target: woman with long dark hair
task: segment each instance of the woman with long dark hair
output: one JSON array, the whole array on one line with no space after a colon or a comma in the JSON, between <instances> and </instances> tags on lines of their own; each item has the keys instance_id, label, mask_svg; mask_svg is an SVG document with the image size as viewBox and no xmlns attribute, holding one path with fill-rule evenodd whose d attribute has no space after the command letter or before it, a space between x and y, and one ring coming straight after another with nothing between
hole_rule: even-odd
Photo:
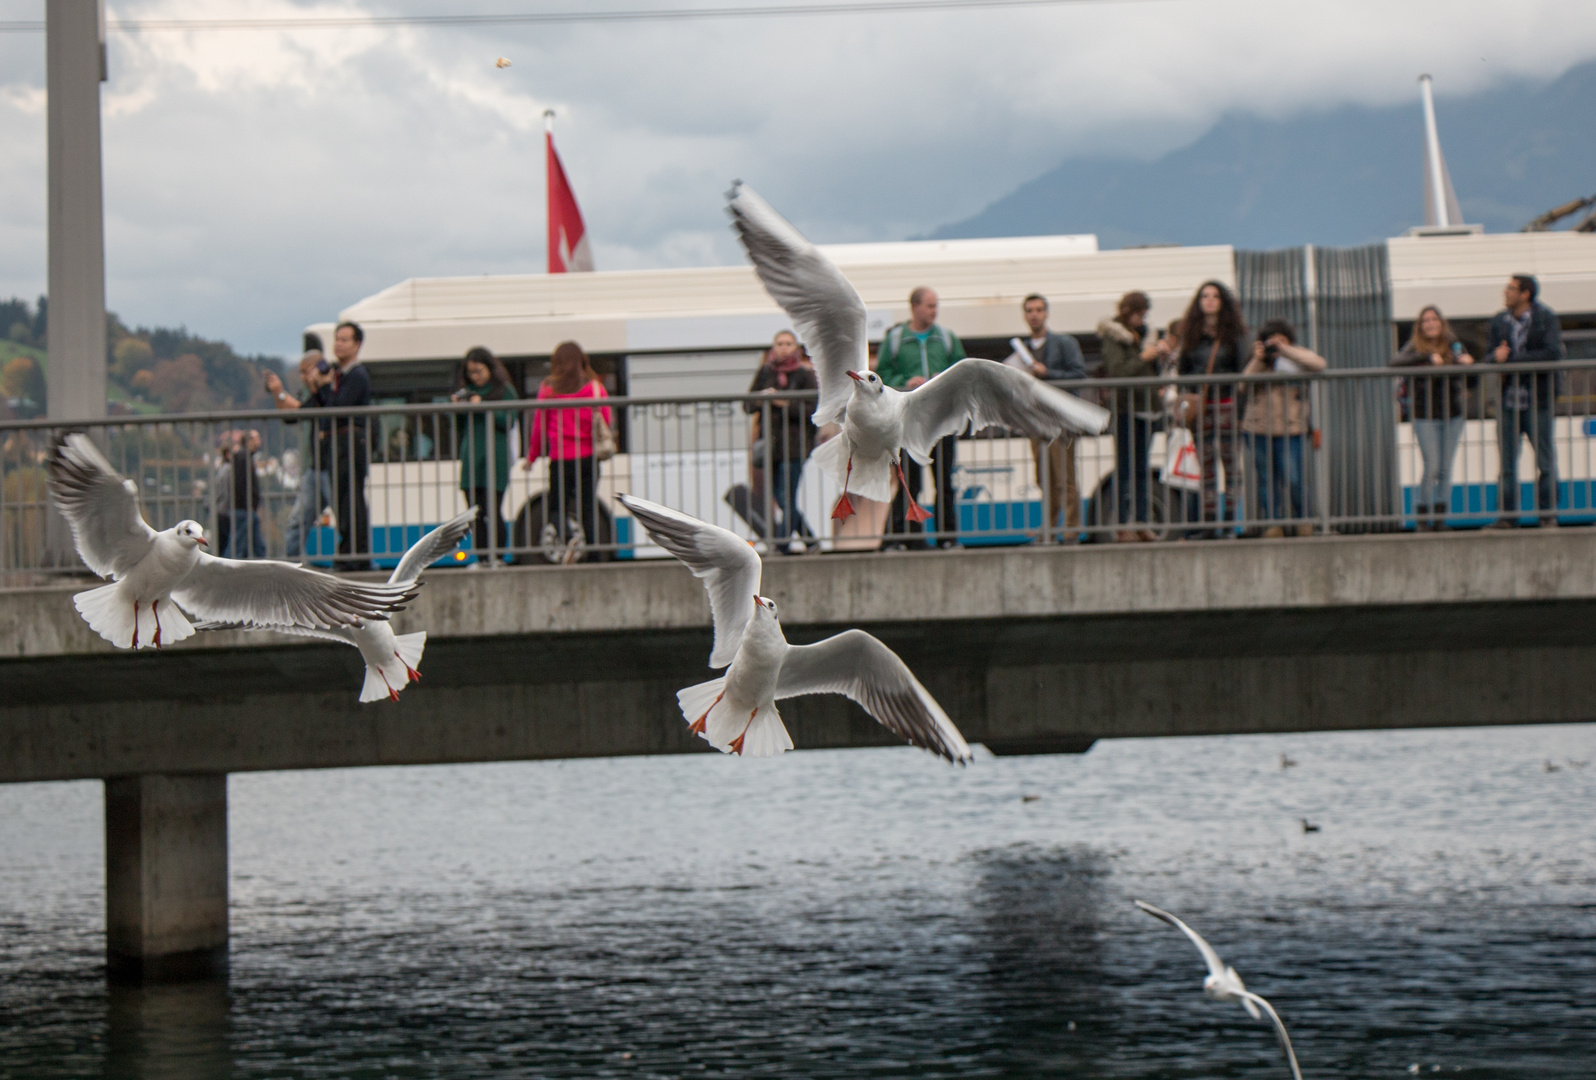
<instances>
[{"instance_id":1,"label":"woman with long dark hair","mask_svg":"<svg viewBox=\"0 0 1596 1080\"><path fill-rule=\"evenodd\" d=\"M496 410L489 413L473 412L457 416L458 452L461 491L477 509L474 543L479 559L484 559L489 548L489 526L490 506L498 527L494 530L500 552L508 546L508 532L502 509L503 496L508 484L510 466L509 461L508 434L514 415L512 410ZM473 403L517 398L509 373L500 360L487 348L478 346L468 350L456 371L452 400Z\"/></svg>"},{"instance_id":2,"label":"woman with long dark hair","mask_svg":"<svg viewBox=\"0 0 1596 1080\"><path fill-rule=\"evenodd\" d=\"M596 493L599 471L594 452L594 429L599 418L613 431L611 408L554 407L536 410L530 432L524 468L529 468L542 455L550 460L544 542L557 541L573 551L597 541ZM608 396L581 347L571 340L558 345L552 354L550 375L543 380L536 397L540 401L575 400L602 400ZM583 534L575 537L566 524L574 512Z\"/></svg>"},{"instance_id":3,"label":"woman with long dark hair","mask_svg":"<svg viewBox=\"0 0 1596 1080\"><path fill-rule=\"evenodd\" d=\"M1442 528L1451 505L1451 467L1465 427L1465 378L1455 373L1458 365L1471 365L1475 361L1459 341L1439 309L1430 304L1419 311L1410 340L1392 361L1393 366L1421 367L1427 374L1407 379L1412 412L1412 430L1423 460L1423 473L1414 495L1414 511L1420 531ZM1435 377L1436 369L1449 370L1445 377Z\"/></svg>"},{"instance_id":4,"label":"woman with long dark hair","mask_svg":"<svg viewBox=\"0 0 1596 1080\"><path fill-rule=\"evenodd\" d=\"M1208 383L1201 386L1182 386L1176 417L1192 429L1203 473L1201 496L1189 494L1184 498L1187 522L1201 521L1207 527L1194 535L1211 537L1219 535L1217 527L1221 521L1219 471L1222 464L1224 472L1224 519L1236 516L1240 507L1240 473L1237 452L1237 404L1234 383ZM1176 372L1182 376L1240 373L1248 361L1245 322L1233 293L1223 283L1211 280L1200 285L1183 318L1183 338Z\"/></svg>"},{"instance_id":5,"label":"woman with long dark hair","mask_svg":"<svg viewBox=\"0 0 1596 1080\"><path fill-rule=\"evenodd\" d=\"M1149 454L1153 421L1157 414L1153 406L1154 391L1144 388L1123 388L1114 391L1115 468L1111 485L1116 513L1116 542L1152 540L1154 535L1149 529L1149 494L1152 482ZM1156 376L1171 347L1163 339L1146 344L1146 316L1151 304L1145 292L1133 291L1121 297L1114 317L1100 321L1096 329L1100 339L1105 375L1110 378L1134 378Z\"/></svg>"}]
</instances>

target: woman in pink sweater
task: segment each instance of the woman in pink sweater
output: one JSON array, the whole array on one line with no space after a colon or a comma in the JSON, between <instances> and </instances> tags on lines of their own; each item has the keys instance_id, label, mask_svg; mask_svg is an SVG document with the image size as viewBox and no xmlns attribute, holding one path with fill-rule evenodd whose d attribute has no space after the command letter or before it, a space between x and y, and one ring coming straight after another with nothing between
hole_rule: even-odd
<instances>
[{"instance_id":1,"label":"woman in pink sweater","mask_svg":"<svg viewBox=\"0 0 1596 1080\"><path fill-rule=\"evenodd\" d=\"M541 542L546 545L552 540L573 549L597 541L596 498L599 471L593 445L593 429L598 415L614 430L611 409L606 406L597 408L559 407L535 410L523 468L530 468L539 457L549 458L549 489L545 501L546 524ZM543 380L537 395L537 401L604 399L608 396L582 347L569 340L558 345L551 356L551 374ZM568 524L574 515L580 523L581 537L573 537Z\"/></svg>"}]
</instances>

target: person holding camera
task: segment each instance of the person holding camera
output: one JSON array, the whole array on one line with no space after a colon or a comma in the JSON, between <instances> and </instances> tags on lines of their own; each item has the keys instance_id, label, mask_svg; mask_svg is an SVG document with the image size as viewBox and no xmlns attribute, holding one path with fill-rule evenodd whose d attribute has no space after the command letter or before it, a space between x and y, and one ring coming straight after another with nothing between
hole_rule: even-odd
<instances>
[{"instance_id":1,"label":"person holding camera","mask_svg":"<svg viewBox=\"0 0 1596 1080\"><path fill-rule=\"evenodd\" d=\"M765 402L753 400L744 403L744 410L753 416L756 435L751 447L751 470L763 468L767 449L773 472L773 497L780 516L772 528L767 525L767 536L773 536L775 551L785 554L800 554L807 550L804 537L811 533L798 505L798 492L807 457L815 443L816 430L811 420L817 403L812 399L798 402L779 394L785 391L818 391L817 376L812 366L804 364L804 350L791 330L778 331L748 390L752 394L770 395L770 431L764 430Z\"/></svg>"},{"instance_id":2,"label":"person holding camera","mask_svg":"<svg viewBox=\"0 0 1596 1080\"><path fill-rule=\"evenodd\" d=\"M1286 382L1252 384L1240 431L1250 447L1261 521L1296 520L1296 535L1310 535L1313 527L1305 520L1307 511L1304 495L1304 443L1311 424L1305 384ZM1260 329L1244 374L1319 372L1327 369L1327 361L1316 353L1296 343L1292 325L1279 319L1266 322ZM1284 537L1284 526L1276 524L1266 527L1264 537Z\"/></svg>"},{"instance_id":3,"label":"person holding camera","mask_svg":"<svg viewBox=\"0 0 1596 1080\"><path fill-rule=\"evenodd\" d=\"M300 456L303 465L296 497L284 534L286 559L298 559L304 554L310 536L324 508L333 502L332 483L321 441L321 433L327 430L327 421L319 421L316 426L317 439L301 441ZM322 387L331 384L332 368L324 357L321 338L315 332L304 335L304 351L297 367L306 396L297 398L287 393L280 378L273 372L265 376L265 387L279 410L294 411L313 403ZM285 418L284 423L297 423L297 419Z\"/></svg>"},{"instance_id":4,"label":"person holding camera","mask_svg":"<svg viewBox=\"0 0 1596 1080\"><path fill-rule=\"evenodd\" d=\"M510 470L508 434L514 418L513 410L461 413L455 418L461 491L477 509L474 546L480 554L489 551L489 512L496 521L496 545L501 551L508 546L508 528L502 512L503 495L508 485ZM468 350L456 373L451 401L471 403L500 400L511 401L517 398L509 373L500 360L487 348L479 346ZM492 455L491 470L489 466L490 448Z\"/></svg>"},{"instance_id":5,"label":"person holding camera","mask_svg":"<svg viewBox=\"0 0 1596 1080\"><path fill-rule=\"evenodd\" d=\"M1472 365L1475 359L1468 354L1437 307L1430 305L1420 310L1409 343L1392 359L1392 367L1417 367L1425 372L1407 379L1413 433L1423 459L1423 472L1414 495L1414 511L1419 532L1441 529L1451 506L1451 467L1465 427L1465 379L1459 374L1435 375L1439 367L1455 372L1458 365Z\"/></svg>"}]
</instances>

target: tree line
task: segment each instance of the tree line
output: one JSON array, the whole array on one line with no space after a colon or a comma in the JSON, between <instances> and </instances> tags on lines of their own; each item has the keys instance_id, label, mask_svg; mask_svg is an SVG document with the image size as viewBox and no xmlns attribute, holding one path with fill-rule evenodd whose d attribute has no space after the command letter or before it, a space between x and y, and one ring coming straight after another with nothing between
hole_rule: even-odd
<instances>
[{"instance_id":1,"label":"tree line","mask_svg":"<svg viewBox=\"0 0 1596 1080\"><path fill-rule=\"evenodd\" d=\"M283 360L265 355L241 356L228 343L196 336L183 327L129 327L114 313L107 313L107 407L111 414L174 413L236 408L265 408L272 404L262 385L265 371L285 371ZM42 295L35 304L16 298L0 300L0 419L37 417L46 413L48 299Z\"/></svg>"}]
</instances>

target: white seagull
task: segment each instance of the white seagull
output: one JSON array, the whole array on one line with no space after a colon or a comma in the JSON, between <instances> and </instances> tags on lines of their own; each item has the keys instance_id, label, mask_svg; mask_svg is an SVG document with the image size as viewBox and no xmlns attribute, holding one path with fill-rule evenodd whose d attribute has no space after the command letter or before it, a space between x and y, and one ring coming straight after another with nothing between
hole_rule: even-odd
<instances>
[{"instance_id":1,"label":"white seagull","mask_svg":"<svg viewBox=\"0 0 1596 1080\"><path fill-rule=\"evenodd\" d=\"M726 530L640 498L621 495L620 500L657 542L705 581L715 629L710 667L729 667L724 676L680 690L677 699L691 730L722 751L755 757L774 756L794 747L774 702L806 694L841 693L862 706L873 718L911 743L961 765L973 757L966 742L947 715L896 654L872 635L854 628L814 644L791 646L784 637L775 602L758 594L763 563L748 542Z\"/></svg>"},{"instance_id":2,"label":"white seagull","mask_svg":"<svg viewBox=\"0 0 1596 1080\"><path fill-rule=\"evenodd\" d=\"M1198 947L1209 970L1203 982L1203 989L1206 996L1219 1002L1239 1001L1253 1019L1261 1019L1260 1008L1268 1013L1287 1058L1295 1080L1302 1080L1300 1069L1286 1028L1273 1007L1262 997L1247 990L1235 969L1225 964L1211 946L1196 932L1179 918L1163 910L1136 899L1135 904L1138 908L1180 930Z\"/></svg>"},{"instance_id":3,"label":"white seagull","mask_svg":"<svg viewBox=\"0 0 1596 1080\"><path fill-rule=\"evenodd\" d=\"M206 542L202 525L190 519L158 533L140 515L136 485L120 476L85 434L69 433L53 442L47 464L50 494L70 525L79 555L93 572L115 583L76 594L73 603L94 631L119 648L161 647L190 637L196 632L181 608L205 620L331 629L382 620L413 598L418 586L358 582L313 571L286 562L216 558L198 550Z\"/></svg>"},{"instance_id":4,"label":"white seagull","mask_svg":"<svg viewBox=\"0 0 1596 1080\"><path fill-rule=\"evenodd\" d=\"M737 181L728 195L728 206L738 234L767 292L784 309L815 361L820 394L813 420L818 426L843 418L841 434L815 448L812 457L843 489L832 516L843 521L854 513L850 492L875 501L889 501L893 471L897 471L911 520L922 521L930 516L917 504L902 473L901 450L924 465L941 437L998 425L1047 442L1066 434L1104 432L1111 420L1109 411L1044 383L1025 372L985 359L963 359L908 393L888 387L869 369L865 306L858 293L833 263L749 187Z\"/></svg>"},{"instance_id":5,"label":"white seagull","mask_svg":"<svg viewBox=\"0 0 1596 1080\"><path fill-rule=\"evenodd\" d=\"M397 702L400 690L421 677L418 669L427 639L426 631L396 635L387 619L327 631L294 626L209 622L197 624L198 630L265 630L342 642L358 648L366 665L365 677L359 700L366 703L387 698ZM389 579L391 585L413 585L427 567L452 551L477 519L477 507L472 507L422 536L402 557Z\"/></svg>"}]
</instances>

